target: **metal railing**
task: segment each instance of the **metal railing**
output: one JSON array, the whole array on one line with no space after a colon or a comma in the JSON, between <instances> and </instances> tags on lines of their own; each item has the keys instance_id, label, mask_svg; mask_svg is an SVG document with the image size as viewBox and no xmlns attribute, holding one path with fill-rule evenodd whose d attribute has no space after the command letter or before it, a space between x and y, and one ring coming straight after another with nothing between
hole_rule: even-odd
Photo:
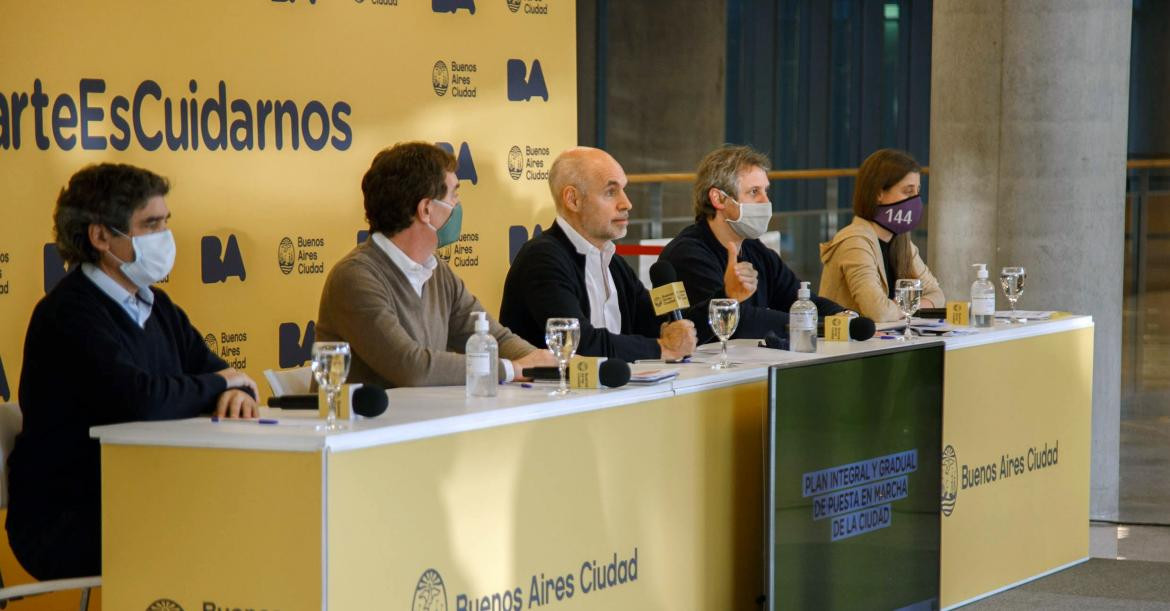
<instances>
[{"instance_id":1,"label":"metal railing","mask_svg":"<svg viewBox=\"0 0 1170 611\"><path fill-rule=\"evenodd\" d=\"M1157 290L1170 290L1170 269L1166 270L1166 278L1152 277L1150 265L1151 254L1159 254L1170 260L1170 214L1166 214L1168 227L1161 227L1151 216L1151 209L1170 204L1170 159L1135 159L1126 162L1126 192L1127 220L1125 242L1126 249L1123 354L1128 363L1124 368L1123 395L1131 397L1142 390L1146 340L1170 342L1170 313L1147 304L1147 293L1154 279ZM828 239L840 228L839 215L852 213L851 207L841 205L841 179L856 177L857 168L786 170L768 172L768 177L774 181L825 181L824 208L775 212L772 219L781 221L820 217L817 241ZM630 185L647 185L646 197L635 209L637 217L631 219L630 225L641 227L642 238L663 238L665 224L690 224L694 215L664 217L664 186L673 183L694 183L695 173L653 173L628 175ZM924 248L925 224L915 234L915 241ZM802 271L815 280L810 269Z\"/></svg>"},{"instance_id":2,"label":"metal railing","mask_svg":"<svg viewBox=\"0 0 1170 611\"><path fill-rule=\"evenodd\" d=\"M629 184L648 184L647 218L631 218L631 225L649 227L645 233L646 237L657 239L663 237L663 223L689 223L694 216L663 217L663 186L668 183L693 183L696 177L695 173L649 173L628 175ZM768 178L773 181L804 180L826 180L825 209L778 212L772 216L783 218L810 216L832 215L829 219L833 225L839 210L839 177L855 177L858 170L854 168L838 169L775 170L768 173ZM923 168L923 173L927 173L929 168Z\"/></svg>"}]
</instances>

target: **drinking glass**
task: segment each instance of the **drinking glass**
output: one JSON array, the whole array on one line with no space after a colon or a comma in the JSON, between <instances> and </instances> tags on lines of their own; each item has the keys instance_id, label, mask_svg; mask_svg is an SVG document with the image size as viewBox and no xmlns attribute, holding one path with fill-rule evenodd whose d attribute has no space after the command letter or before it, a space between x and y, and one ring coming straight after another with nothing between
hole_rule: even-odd
<instances>
[{"instance_id":1,"label":"drinking glass","mask_svg":"<svg viewBox=\"0 0 1170 611\"><path fill-rule=\"evenodd\" d=\"M351 351L348 342L315 342L312 347L312 369L318 386L325 390L327 402L327 415L325 424L316 429L330 432L342 430L344 427L337 422L336 413L336 406L337 396L347 377L351 361Z\"/></svg>"},{"instance_id":2,"label":"drinking glass","mask_svg":"<svg viewBox=\"0 0 1170 611\"><path fill-rule=\"evenodd\" d=\"M560 383L558 389L550 393L550 396L561 396L570 394L567 382L566 370L569 361L575 353L580 340L580 328L579 321L575 318L549 318L546 323L546 331L545 335L546 345L558 363Z\"/></svg>"},{"instance_id":3,"label":"drinking glass","mask_svg":"<svg viewBox=\"0 0 1170 611\"><path fill-rule=\"evenodd\" d=\"M709 301L708 316L708 321L714 333L721 340L721 357L719 362L711 367L715 369L726 369L736 366L728 362L727 353L727 341L734 333L738 325L739 313L739 302L734 299L713 299Z\"/></svg>"},{"instance_id":4,"label":"drinking glass","mask_svg":"<svg viewBox=\"0 0 1170 611\"><path fill-rule=\"evenodd\" d=\"M1016 301L1022 296L1024 289L1026 277L1026 271L1023 266L1002 267L1000 278L1003 291L1011 306L1011 313L1010 324L1025 323L1026 319L1018 318L1016 314Z\"/></svg>"},{"instance_id":5,"label":"drinking glass","mask_svg":"<svg viewBox=\"0 0 1170 611\"><path fill-rule=\"evenodd\" d=\"M919 309L922 292L921 280L917 279L897 279L895 286L895 300L901 312L906 318L906 328L902 337L899 341L912 341L913 337L910 326L912 315Z\"/></svg>"}]
</instances>

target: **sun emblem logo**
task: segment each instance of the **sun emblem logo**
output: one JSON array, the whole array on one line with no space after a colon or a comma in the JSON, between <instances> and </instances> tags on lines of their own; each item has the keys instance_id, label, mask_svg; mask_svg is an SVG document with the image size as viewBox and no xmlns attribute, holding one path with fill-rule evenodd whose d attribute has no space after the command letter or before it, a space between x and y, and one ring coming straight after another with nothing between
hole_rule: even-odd
<instances>
[{"instance_id":1,"label":"sun emblem logo","mask_svg":"<svg viewBox=\"0 0 1170 611\"><path fill-rule=\"evenodd\" d=\"M954 447L947 445L943 452L942 459L942 496L941 509L944 516L950 516L954 509L959 488L959 465Z\"/></svg>"},{"instance_id":2,"label":"sun emblem logo","mask_svg":"<svg viewBox=\"0 0 1170 611\"><path fill-rule=\"evenodd\" d=\"M507 157L507 164L510 177L514 180L517 180L521 177L524 166L524 159L523 154L519 146L512 146Z\"/></svg>"},{"instance_id":3,"label":"sun emblem logo","mask_svg":"<svg viewBox=\"0 0 1170 611\"><path fill-rule=\"evenodd\" d=\"M449 84L449 74L447 66L444 61L440 60L434 64L432 71L432 84L434 91L437 96L444 96L447 91Z\"/></svg>"},{"instance_id":4,"label":"sun emblem logo","mask_svg":"<svg viewBox=\"0 0 1170 611\"><path fill-rule=\"evenodd\" d=\"M150 604L147 608L147 611L183 611L183 608L179 604L172 600L168 599L159 599Z\"/></svg>"},{"instance_id":5,"label":"sun emblem logo","mask_svg":"<svg viewBox=\"0 0 1170 611\"><path fill-rule=\"evenodd\" d=\"M447 600L444 582L440 574L434 569L427 569L421 576L417 584L412 603L411 611L447 611Z\"/></svg>"},{"instance_id":6,"label":"sun emblem logo","mask_svg":"<svg viewBox=\"0 0 1170 611\"><path fill-rule=\"evenodd\" d=\"M280 269L283 274L288 275L293 269L296 255L292 240L288 237L284 237L281 241L278 248L278 262Z\"/></svg>"}]
</instances>

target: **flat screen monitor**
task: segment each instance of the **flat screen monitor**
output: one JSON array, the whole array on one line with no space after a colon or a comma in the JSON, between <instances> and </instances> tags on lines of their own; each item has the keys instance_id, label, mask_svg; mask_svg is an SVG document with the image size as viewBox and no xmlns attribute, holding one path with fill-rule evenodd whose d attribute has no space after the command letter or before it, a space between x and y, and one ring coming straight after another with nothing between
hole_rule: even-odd
<instances>
[{"instance_id":1,"label":"flat screen monitor","mask_svg":"<svg viewBox=\"0 0 1170 611\"><path fill-rule=\"evenodd\" d=\"M804 363L776 365L769 370L768 479L768 607L776 610L805 609L938 609L939 597L941 452L944 344L925 341L889 350Z\"/></svg>"}]
</instances>

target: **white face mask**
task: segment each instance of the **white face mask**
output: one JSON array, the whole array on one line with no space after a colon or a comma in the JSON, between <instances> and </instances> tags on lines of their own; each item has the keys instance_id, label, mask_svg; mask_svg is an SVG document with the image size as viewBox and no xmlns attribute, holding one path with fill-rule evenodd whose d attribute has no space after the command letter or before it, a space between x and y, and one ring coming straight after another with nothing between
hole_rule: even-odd
<instances>
[{"instance_id":1,"label":"white face mask","mask_svg":"<svg viewBox=\"0 0 1170 611\"><path fill-rule=\"evenodd\" d=\"M176 254L176 247L171 229L132 237L116 229L110 228L115 232L130 239L135 256L133 261L125 262L109 251L110 256L120 263L120 269L135 285L144 290L165 278L172 270Z\"/></svg>"},{"instance_id":2,"label":"white face mask","mask_svg":"<svg viewBox=\"0 0 1170 611\"><path fill-rule=\"evenodd\" d=\"M740 211L739 219L735 220L727 219L727 223L737 235L746 239L757 239L766 232L772 215L772 207L770 202L746 203L738 202L720 189L721 194L728 199L738 204Z\"/></svg>"}]
</instances>

